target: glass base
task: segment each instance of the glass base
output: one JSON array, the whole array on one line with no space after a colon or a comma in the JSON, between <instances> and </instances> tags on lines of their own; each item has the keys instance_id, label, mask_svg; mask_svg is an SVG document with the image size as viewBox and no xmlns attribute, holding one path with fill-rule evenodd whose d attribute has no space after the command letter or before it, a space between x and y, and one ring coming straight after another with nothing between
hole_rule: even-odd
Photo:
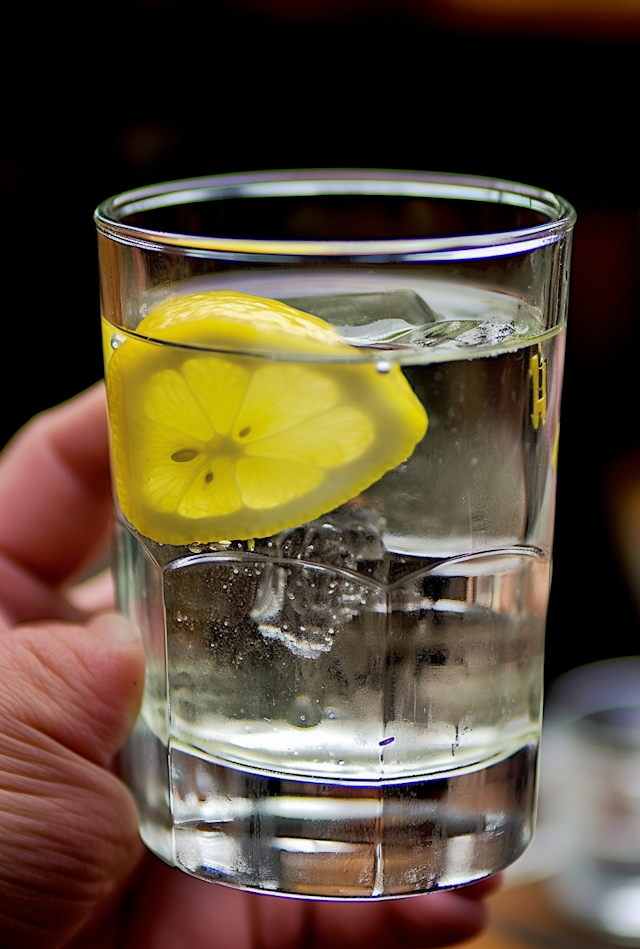
<instances>
[{"instance_id":1,"label":"glass base","mask_svg":"<svg viewBox=\"0 0 640 949\"><path fill-rule=\"evenodd\" d=\"M146 737L146 776L142 773L138 754L134 787L141 813L141 833L146 845L164 860L201 879L247 889L315 898L373 900L460 886L487 877L515 861L531 839L535 793L536 745L528 745L501 761L475 770L388 784L321 783L241 770L194 753L175 743L169 747L169 809L163 806L162 772L167 775L167 750L148 731ZM143 738L139 727L133 744Z\"/></svg>"}]
</instances>

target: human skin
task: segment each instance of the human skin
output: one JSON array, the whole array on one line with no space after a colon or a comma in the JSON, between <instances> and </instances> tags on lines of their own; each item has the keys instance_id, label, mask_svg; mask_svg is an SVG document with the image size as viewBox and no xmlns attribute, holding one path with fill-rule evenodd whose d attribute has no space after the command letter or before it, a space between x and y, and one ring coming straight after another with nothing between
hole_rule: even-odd
<instances>
[{"instance_id":1,"label":"human skin","mask_svg":"<svg viewBox=\"0 0 640 949\"><path fill-rule=\"evenodd\" d=\"M472 936L483 927L487 913L480 899L495 887L495 879L456 891L374 904L349 905L255 895L196 880L164 864L145 851L138 837L135 805L129 791L117 776L117 754L136 717L144 678L143 650L132 628L114 612L108 576L78 590L72 583L107 541L111 513L104 387L97 386L66 404L37 417L18 434L0 457L0 928L0 947L22 949L251 949L403 949L447 945Z\"/></svg>"}]
</instances>

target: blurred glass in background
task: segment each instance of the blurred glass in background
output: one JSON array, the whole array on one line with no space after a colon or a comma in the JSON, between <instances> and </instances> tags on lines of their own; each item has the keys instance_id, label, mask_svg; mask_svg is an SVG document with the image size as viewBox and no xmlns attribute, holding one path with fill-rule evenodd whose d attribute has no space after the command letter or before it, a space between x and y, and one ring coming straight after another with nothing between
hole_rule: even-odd
<instances>
[{"instance_id":1,"label":"blurred glass in background","mask_svg":"<svg viewBox=\"0 0 640 949\"><path fill-rule=\"evenodd\" d=\"M551 901L575 923L613 940L640 946L640 656L590 664L568 673L555 682L547 700L542 775L542 818L538 855L547 872L553 871L545 889Z\"/></svg>"}]
</instances>

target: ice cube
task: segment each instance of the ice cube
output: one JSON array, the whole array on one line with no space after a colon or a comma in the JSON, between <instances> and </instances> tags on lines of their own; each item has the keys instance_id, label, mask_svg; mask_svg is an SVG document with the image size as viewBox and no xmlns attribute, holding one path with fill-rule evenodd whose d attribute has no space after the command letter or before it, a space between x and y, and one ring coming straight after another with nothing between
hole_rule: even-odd
<instances>
[{"instance_id":1,"label":"ice cube","mask_svg":"<svg viewBox=\"0 0 640 949\"><path fill-rule=\"evenodd\" d=\"M403 289L382 293L336 294L292 297L282 301L296 308L325 320L334 326L345 340L353 345L410 345L429 349L443 346L461 348L495 345L515 334L515 324L482 320L444 320L438 317L424 299L412 290Z\"/></svg>"},{"instance_id":2,"label":"ice cube","mask_svg":"<svg viewBox=\"0 0 640 949\"><path fill-rule=\"evenodd\" d=\"M283 532L278 537L276 553L281 562L264 564L250 614L263 638L277 640L298 658L317 659L322 653L331 651L336 635L360 616L377 608L377 599L381 595L378 583L385 580L388 562L382 538L385 522L375 511L353 508L347 504L327 516L300 527ZM365 578L362 583L356 573Z\"/></svg>"},{"instance_id":3,"label":"ice cube","mask_svg":"<svg viewBox=\"0 0 640 949\"><path fill-rule=\"evenodd\" d=\"M473 320L441 320L427 327L423 327L419 336L414 334L411 338L411 342L418 345L422 348L432 348L446 344L456 347L470 347L493 346L511 337L515 331L515 324Z\"/></svg>"},{"instance_id":4,"label":"ice cube","mask_svg":"<svg viewBox=\"0 0 640 949\"><path fill-rule=\"evenodd\" d=\"M279 551L287 558L328 565L362 574L378 581L385 582L388 566L383 539L385 520L377 511L348 503L323 518L310 522L306 525L283 532L279 536Z\"/></svg>"},{"instance_id":5,"label":"ice cube","mask_svg":"<svg viewBox=\"0 0 640 949\"><path fill-rule=\"evenodd\" d=\"M413 291L403 289L382 293L335 294L287 298L284 302L302 311L316 316L328 322L336 328L343 338L354 345L363 345L382 342L406 342L420 336L420 328L433 323L437 318L424 299Z\"/></svg>"},{"instance_id":6,"label":"ice cube","mask_svg":"<svg viewBox=\"0 0 640 949\"><path fill-rule=\"evenodd\" d=\"M336 635L364 612L373 608L379 591L368 584L360 583L358 579L324 566L292 562L287 566L276 564L267 564L262 571L261 581L250 614L263 638L277 640L298 658L313 660L332 649Z\"/></svg>"},{"instance_id":7,"label":"ice cube","mask_svg":"<svg viewBox=\"0 0 640 949\"><path fill-rule=\"evenodd\" d=\"M523 426L531 430L527 351L523 349L494 358L479 359L457 358L405 369L406 376L420 400L428 408L429 422L427 433L407 461L387 473L363 493L361 501L386 517L384 537L386 548L400 554L444 558L482 549L496 549L526 542L530 493L534 487L526 460ZM542 463L542 449L536 441L535 466L547 473L549 466ZM465 348L456 351L465 356L472 351Z\"/></svg>"}]
</instances>

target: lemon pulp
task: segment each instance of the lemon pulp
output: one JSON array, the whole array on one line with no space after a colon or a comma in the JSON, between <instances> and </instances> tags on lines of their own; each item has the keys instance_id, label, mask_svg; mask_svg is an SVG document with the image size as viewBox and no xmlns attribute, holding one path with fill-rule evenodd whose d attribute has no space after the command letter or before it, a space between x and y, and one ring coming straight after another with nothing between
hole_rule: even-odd
<instances>
[{"instance_id":1,"label":"lemon pulp","mask_svg":"<svg viewBox=\"0 0 640 949\"><path fill-rule=\"evenodd\" d=\"M321 516L365 489L409 456L427 429L427 415L397 365L381 374L373 363L344 361L344 357L357 354L328 323L279 302L223 290L171 297L141 321L134 336L126 336L108 360L107 380L117 497L123 514L139 532L158 542L176 545L265 537Z\"/></svg>"}]
</instances>

